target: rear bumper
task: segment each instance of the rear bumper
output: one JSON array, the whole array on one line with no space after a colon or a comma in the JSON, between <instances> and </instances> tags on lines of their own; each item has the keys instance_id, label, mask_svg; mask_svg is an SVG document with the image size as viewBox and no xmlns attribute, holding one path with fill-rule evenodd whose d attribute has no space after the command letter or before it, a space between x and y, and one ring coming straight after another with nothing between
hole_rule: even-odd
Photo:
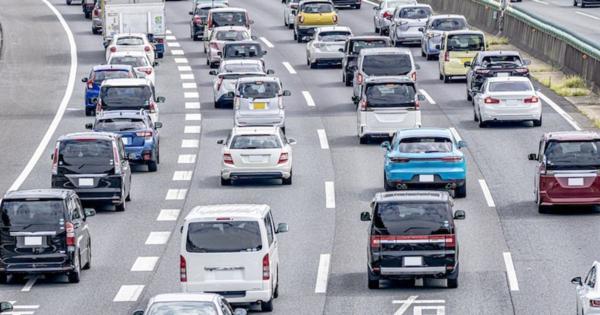
<instances>
[{"instance_id":1,"label":"rear bumper","mask_svg":"<svg viewBox=\"0 0 600 315\"><path fill-rule=\"evenodd\" d=\"M494 120L503 121L519 121L536 120L540 119L542 113L541 102L540 105L529 108L495 108L492 106L486 106L480 107L481 118L486 121Z\"/></svg>"},{"instance_id":2,"label":"rear bumper","mask_svg":"<svg viewBox=\"0 0 600 315\"><path fill-rule=\"evenodd\" d=\"M316 28L321 26L302 26L298 25L297 27L296 25L296 32L298 36L303 37L311 37L314 35L315 31ZM326 26L328 25L324 25L322 26Z\"/></svg>"},{"instance_id":3,"label":"rear bumper","mask_svg":"<svg viewBox=\"0 0 600 315\"><path fill-rule=\"evenodd\" d=\"M314 61L321 63L341 64L342 60L344 57L344 53L340 52L331 52L315 51L312 56Z\"/></svg>"},{"instance_id":4,"label":"rear bumper","mask_svg":"<svg viewBox=\"0 0 600 315\"><path fill-rule=\"evenodd\" d=\"M420 128L421 126L420 119L416 118L412 119L407 119L407 122L404 124L397 124L393 126L387 127L378 127L366 125L360 125L359 132L359 136L380 137L391 137L395 134L398 129L409 128Z\"/></svg>"},{"instance_id":5,"label":"rear bumper","mask_svg":"<svg viewBox=\"0 0 600 315\"><path fill-rule=\"evenodd\" d=\"M156 160L156 157L154 153L154 149L155 149L153 145L149 145L145 146L127 146L125 147L125 151L127 155L134 154L136 158L132 159L128 159L130 163L145 163L149 161ZM150 158L149 159L145 158L144 157L145 154L149 154Z\"/></svg>"},{"instance_id":6,"label":"rear bumper","mask_svg":"<svg viewBox=\"0 0 600 315\"><path fill-rule=\"evenodd\" d=\"M95 188L93 189L74 189L74 190L82 201L94 202L95 201L102 201L112 203L121 203L124 199L120 188Z\"/></svg>"},{"instance_id":7,"label":"rear bumper","mask_svg":"<svg viewBox=\"0 0 600 315\"><path fill-rule=\"evenodd\" d=\"M419 42L421 41L422 33L402 32L394 32L394 36L393 37L395 41L400 42Z\"/></svg>"},{"instance_id":8,"label":"rear bumper","mask_svg":"<svg viewBox=\"0 0 600 315\"><path fill-rule=\"evenodd\" d=\"M216 98L215 101L215 103L217 103L221 105L227 105L232 106L233 104L233 97L226 96L228 95L226 94L222 94L221 96Z\"/></svg>"},{"instance_id":9,"label":"rear bumper","mask_svg":"<svg viewBox=\"0 0 600 315\"><path fill-rule=\"evenodd\" d=\"M468 69L469 68L464 67L464 64L461 64L460 61L451 61L447 62L444 62L443 67L443 74L447 76L466 76Z\"/></svg>"},{"instance_id":10,"label":"rear bumper","mask_svg":"<svg viewBox=\"0 0 600 315\"><path fill-rule=\"evenodd\" d=\"M590 194L586 196L580 197L554 197L546 191L541 191L540 196L541 204L545 206L560 205L600 205L600 194Z\"/></svg>"},{"instance_id":11,"label":"rear bumper","mask_svg":"<svg viewBox=\"0 0 600 315\"><path fill-rule=\"evenodd\" d=\"M265 302L271 300L273 292L269 287L271 286L267 284L261 285L268 288L265 290L249 290L245 291L241 290L217 291L214 291L216 285L205 285L201 283L192 284L182 283L182 291L188 293L215 293L224 297L229 303L238 304L254 304L260 301L264 301Z\"/></svg>"},{"instance_id":12,"label":"rear bumper","mask_svg":"<svg viewBox=\"0 0 600 315\"><path fill-rule=\"evenodd\" d=\"M380 279L411 279L427 277L428 278L445 278L456 269L455 265L449 264L451 265L429 266L405 267L375 267L372 265L368 266L369 270L377 277Z\"/></svg>"},{"instance_id":13,"label":"rear bumper","mask_svg":"<svg viewBox=\"0 0 600 315\"><path fill-rule=\"evenodd\" d=\"M241 118L243 119L234 118L234 123L236 127L255 126L267 126L284 127L284 118L276 118L272 119L258 118L254 119L250 118Z\"/></svg>"},{"instance_id":14,"label":"rear bumper","mask_svg":"<svg viewBox=\"0 0 600 315\"><path fill-rule=\"evenodd\" d=\"M454 183L460 185L464 183L466 176L466 169L457 167L452 169L424 172L416 173L409 171L408 172L399 170L385 170L386 176L390 184L414 184L425 185L438 184L442 185L450 183ZM424 182L420 181L420 175L433 175L434 180L431 182Z\"/></svg>"},{"instance_id":15,"label":"rear bumper","mask_svg":"<svg viewBox=\"0 0 600 315\"><path fill-rule=\"evenodd\" d=\"M238 179L288 179L291 175L291 163L287 162L284 166L280 167L265 168L261 169L254 168L250 169L238 168L232 168L228 167L221 170L221 177L226 180L231 179L237 180Z\"/></svg>"},{"instance_id":16,"label":"rear bumper","mask_svg":"<svg viewBox=\"0 0 600 315\"><path fill-rule=\"evenodd\" d=\"M71 258L69 254L48 254L44 255L27 255L12 257L7 259L14 260L18 260L18 262L13 262L7 263L3 261L0 261L0 272L9 273L25 273L29 274L34 273L62 273L72 271L76 268L71 263Z\"/></svg>"},{"instance_id":17,"label":"rear bumper","mask_svg":"<svg viewBox=\"0 0 600 315\"><path fill-rule=\"evenodd\" d=\"M192 35L198 38L203 38L205 34L205 28L204 26L200 27L196 26L193 26L192 31L193 34Z\"/></svg>"}]
</instances>

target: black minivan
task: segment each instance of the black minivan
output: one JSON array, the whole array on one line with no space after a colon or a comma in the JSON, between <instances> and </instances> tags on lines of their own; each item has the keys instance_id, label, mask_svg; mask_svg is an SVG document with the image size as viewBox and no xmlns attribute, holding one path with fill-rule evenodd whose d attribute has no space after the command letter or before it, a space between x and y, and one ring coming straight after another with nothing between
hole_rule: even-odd
<instances>
[{"instance_id":1,"label":"black minivan","mask_svg":"<svg viewBox=\"0 0 600 315\"><path fill-rule=\"evenodd\" d=\"M51 189L13 191L6 193L0 204L0 283L7 283L8 275L45 274L63 273L67 275L69 282L76 283L80 281L80 273L82 269L89 269L91 265L91 239L89 230L87 226L86 218L95 214L94 209L83 209L77 194L72 190Z\"/></svg>"},{"instance_id":2,"label":"black minivan","mask_svg":"<svg viewBox=\"0 0 600 315\"><path fill-rule=\"evenodd\" d=\"M114 133L96 132L82 132L63 135L57 140L52 158L52 188L73 189L84 204L114 204L116 211L125 211L126 201L130 201L131 171L120 135Z\"/></svg>"},{"instance_id":3,"label":"black minivan","mask_svg":"<svg viewBox=\"0 0 600 315\"><path fill-rule=\"evenodd\" d=\"M421 278L446 278L449 289L458 287L459 264L456 231L454 220L464 219L465 215L464 211L460 210L452 211L453 200L447 191L406 191L377 193L371 204L371 211L361 213L361 221L371 221L369 229L368 264L368 289L377 289L380 285L379 281L385 279L407 280Z\"/></svg>"}]
</instances>

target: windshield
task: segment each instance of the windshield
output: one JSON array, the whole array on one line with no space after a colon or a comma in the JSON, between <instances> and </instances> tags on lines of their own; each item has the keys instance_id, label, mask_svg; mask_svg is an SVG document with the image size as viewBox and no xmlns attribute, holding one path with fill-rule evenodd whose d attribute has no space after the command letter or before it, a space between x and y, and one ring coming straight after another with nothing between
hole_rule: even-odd
<instances>
[{"instance_id":1,"label":"windshield","mask_svg":"<svg viewBox=\"0 0 600 315\"><path fill-rule=\"evenodd\" d=\"M413 84L389 83L385 84L367 85L366 94L368 107L396 107L400 106L415 107L415 96L416 92Z\"/></svg>"},{"instance_id":2,"label":"windshield","mask_svg":"<svg viewBox=\"0 0 600 315\"><path fill-rule=\"evenodd\" d=\"M390 202L378 203L374 210L373 221L373 225L375 234L390 235L416 235L445 234L449 232L451 219L450 215L451 211L446 203L421 201L417 202L410 202L403 201L402 203L398 202Z\"/></svg>"},{"instance_id":3,"label":"windshield","mask_svg":"<svg viewBox=\"0 0 600 315\"><path fill-rule=\"evenodd\" d=\"M119 37L116 42L117 45L130 46L139 45L143 45L144 43L143 39L139 37L128 36L126 37Z\"/></svg>"},{"instance_id":4,"label":"windshield","mask_svg":"<svg viewBox=\"0 0 600 315\"><path fill-rule=\"evenodd\" d=\"M134 77L133 76L129 71L125 70L98 70L100 71L95 71L93 74L92 80L97 84L99 84L105 80L109 79L128 78Z\"/></svg>"},{"instance_id":5,"label":"windshield","mask_svg":"<svg viewBox=\"0 0 600 315\"><path fill-rule=\"evenodd\" d=\"M244 12L213 12L212 17L212 23L214 27L225 26L247 26L246 13Z\"/></svg>"},{"instance_id":6,"label":"windshield","mask_svg":"<svg viewBox=\"0 0 600 315\"><path fill-rule=\"evenodd\" d=\"M313 14L320 13L330 13L334 11L334 9L332 5L327 3L306 3L302 8L302 12L311 14L312 12Z\"/></svg>"},{"instance_id":7,"label":"windshield","mask_svg":"<svg viewBox=\"0 0 600 315\"><path fill-rule=\"evenodd\" d=\"M250 35L245 31L241 31L229 30L227 31L218 31L216 34L216 40L227 41L237 41L246 40L250 39Z\"/></svg>"},{"instance_id":8,"label":"windshield","mask_svg":"<svg viewBox=\"0 0 600 315\"><path fill-rule=\"evenodd\" d=\"M368 55L364 57L362 68L365 74L369 76L384 76L407 75L412 69L412 63L409 54L382 54L380 55Z\"/></svg>"},{"instance_id":9,"label":"windshield","mask_svg":"<svg viewBox=\"0 0 600 315\"><path fill-rule=\"evenodd\" d=\"M447 42L447 51L476 51L485 50L484 39L483 35L477 34L458 34L454 35L449 35Z\"/></svg>"},{"instance_id":10,"label":"windshield","mask_svg":"<svg viewBox=\"0 0 600 315\"><path fill-rule=\"evenodd\" d=\"M259 72L257 73L263 72L263 68L262 65L257 63L258 64L227 64L222 68L223 72Z\"/></svg>"},{"instance_id":11,"label":"windshield","mask_svg":"<svg viewBox=\"0 0 600 315\"><path fill-rule=\"evenodd\" d=\"M276 82L270 82L256 81L254 82L245 82L239 84L239 91L242 98L272 98L276 97L279 91L279 84Z\"/></svg>"},{"instance_id":12,"label":"windshield","mask_svg":"<svg viewBox=\"0 0 600 315\"><path fill-rule=\"evenodd\" d=\"M427 7L414 7L410 8L404 8L400 10L398 17L404 19L422 19L427 18L432 14L431 10Z\"/></svg>"},{"instance_id":13,"label":"windshield","mask_svg":"<svg viewBox=\"0 0 600 315\"><path fill-rule=\"evenodd\" d=\"M450 139L441 137L431 137L427 138L421 137L415 137L411 138L404 138L400 140L398 147L398 151L404 153L446 153L452 151L452 142Z\"/></svg>"},{"instance_id":14,"label":"windshield","mask_svg":"<svg viewBox=\"0 0 600 315\"><path fill-rule=\"evenodd\" d=\"M111 119L106 119L98 120L95 125L94 128L95 131L115 132L135 130L148 129L143 119L131 118L113 118Z\"/></svg>"},{"instance_id":15,"label":"windshield","mask_svg":"<svg viewBox=\"0 0 600 315\"><path fill-rule=\"evenodd\" d=\"M203 302L181 301L175 302L159 302L153 303L146 315L213 315L218 315L215 305L211 302Z\"/></svg>"},{"instance_id":16,"label":"windshield","mask_svg":"<svg viewBox=\"0 0 600 315\"><path fill-rule=\"evenodd\" d=\"M238 135L240 136L235 136L231 142L230 149L274 149L281 148L280 141L276 135Z\"/></svg>"},{"instance_id":17,"label":"windshield","mask_svg":"<svg viewBox=\"0 0 600 315\"><path fill-rule=\"evenodd\" d=\"M62 224L60 220L64 220L65 206L63 200L41 200L37 201L27 200L5 200L2 205L1 214L3 226L16 226L35 225Z\"/></svg>"},{"instance_id":18,"label":"windshield","mask_svg":"<svg viewBox=\"0 0 600 315\"><path fill-rule=\"evenodd\" d=\"M224 50L224 57L231 58L259 57L263 56L262 55L262 50L259 44L236 44L232 45L226 45Z\"/></svg>"},{"instance_id":19,"label":"windshield","mask_svg":"<svg viewBox=\"0 0 600 315\"><path fill-rule=\"evenodd\" d=\"M349 32L341 31L333 31L331 32L320 32L319 35L319 41L323 42L344 41L351 35Z\"/></svg>"},{"instance_id":20,"label":"windshield","mask_svg":"<svg viewBox=\"0 0 600 315\"><path fill-rule=\"evenodd\" d=\"M437 19L432 22L430 27L432 30L443 31L447 31L460 30L466 28L466 21L463 19L454 18L451 18L447 19Z\"/></svg>"},{"instance_id":21,"label":"windshield","mask_svg":"<svg viewBox=\"0 0 600 315\"><path fill-rule=\"evenodd\" d=\"M262 244L260 230L258 222L254 221L216 221L214 222L194 222L189 224L187 237L186 248L187 252L201 252L205 253L209 252L252 252L262 250Z\"/></svg>"},{"instance_id":22,"label":"windshield","mask_svg":"<svg viewBox=\"0 0 600 315\"><path fill-rule=\"evenodd\" d=\"M133 67L144 67L149 65L146 58L142 56L115 56L110 59L110 63L108 63L112 65L117 64L129 65Z\"/></svg>"},{"instance_id":23,"label":"windshield","mask_svg":"<svg viewBox=\"0 0 600 315\"><path fill-rule=\"evenodd\" d=\"M387 41L383 39L376 39L374 40L351 40L349 49L352 54L358 54L362 48L370 48L387 47L389 46Z\"/></svg>"},{"instance_id":24,"label":"windshield","mask_svg":"<svg viewBox=\"0 0 600 315\"><path fill-rule=\"evenodd\" d=\"M101 88L100 97L104 106L125 108L130 107L140 108L141 107L148 107L151 96L151 91L149 87L144 85L145 86L105 86Z\"/></svg>"},{"instance_id":25,"label":"windshield","mask_svg":"<svg viewBox=\"0 0 600 315\"><path fill-rule=\"evenodd\" d=\"M490 82L489 84L488 91L493 92L526 92L533 91L533 87L530 82L518 81L511 82Z\"/></svg>"},{"instance_id":26,"label":"windshield","mask_svg":"<svg viewBox=\"0 0 600 315\"><path fill-rule=\"evenodd\" d=\"M546 162L546 168L549 170L561 170L584 169L600 169L600 156L599 152L600 146L600 140L594 140L590 141L550 141L547 145L544 154Z\"/></svg>"},{"instance_id":27,"label":"windshield","mask_svg":"<svg viewBox=\"0 0 600 315\"><path fill-rule=\"evenodd\" d=\"M112 142L107 140L93 139L78 139L76 140L64 140L60 142L59 151L58 164L59 168L66 168L75 173L106 173L113 169L113 162L114 156Z\"/></svg>"}]
</instances>

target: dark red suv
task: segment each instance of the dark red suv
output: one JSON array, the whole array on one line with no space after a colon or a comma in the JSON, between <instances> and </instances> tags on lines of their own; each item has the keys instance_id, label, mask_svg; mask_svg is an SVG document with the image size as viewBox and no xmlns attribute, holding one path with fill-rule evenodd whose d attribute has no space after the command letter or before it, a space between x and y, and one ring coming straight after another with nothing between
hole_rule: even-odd
<instances>
[{"instance_id":1,"label":"dark red suv","mask_svg":"<svg viewBox=\"0 0 600 315\"><path fill-rule=\"evenodd\" d=\"M549 211L548 206L559 205L600 205L600 133L589 131L570 131L566 132L556 132L546 133L539 142L538 153L530 153L528 158L538 162L536 172L534 190L539 212L543 213Z\"/></svg>"}]
</instances>

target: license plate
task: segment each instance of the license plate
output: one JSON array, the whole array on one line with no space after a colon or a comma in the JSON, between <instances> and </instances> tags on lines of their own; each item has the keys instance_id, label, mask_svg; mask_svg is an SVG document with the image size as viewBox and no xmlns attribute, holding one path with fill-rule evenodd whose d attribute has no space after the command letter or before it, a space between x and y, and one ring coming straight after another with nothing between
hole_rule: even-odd
<instances>
[{"instance_id":1,"label":"license plate","mask_svg":"<svg viewBox=\"0 0 600 315\"><path fill-rule=\"evenodd\" d=\"M422 266L423 264L423 260L421 256L414 256L412 257L404 257L403 260L403 265L406 266Z\"/></svg>"},{"instance_id":2,"label":"license plate","mask_svg":"<svg viewBox=\"0 0 600 315\"><path fill-rule=\"evenodd\" d=\"M122 140L123 144L125 145L129 145L131 143L131 139L127 137L123 137Z\"/></svg>"},{"instance_id":3,"label":"license plate","mask_svg":"<svg viewBox=\"0 0 600 315\"><path fill-rule=\"evenodd\" d=\"M583 186L584 184L584 182L583 178L568 178L568 186Z\"/></svg>"},{"instance_id":4,"label":"license plate","mask_svg":"<svg viewBox=\"0 0 600 315\"><path fill-rule=\"evenodd\" d=\"M94 181L93 178L80 178L79 181L79 186L92 186L94 185Z\"/></svg>"},{"instance_id":5,"label":"license plate","mask_svg":"<svg viewBox=\"0 0 600 315\"><path fill-rule=\"evenodd\" d=\"M518 100L506 100L506 104L510 106L517 106L522 104L522 101Z\"/></svg>"},{"instance_id":6,"label":"license plate","mask_svg":"<svg viewBox=\"0 0 600 315\"><path fill-rule=\"evenodd\" d=\"M434 176L432 175L419 175L419 181L422 182L433 182L434 180Z\"/></svg>"},{"instance_id":7,"label":"license plate","mask_svg":"<svg viewBox=\"0 0 600 315\"><path fill-rule=\"evenodd\" d=\"M41 246L42 244L42 237L40 236L36 236L34 237L25 237L24 240L24 245L29 246Z\"/></svg>"},{"instance_id":8,"label":"license plate","mask_svg":"<svg viewBox=\"0 0 600 315\"><path fill-rule=\"evenodd\" d=\"M257 102L259 103L253 103L253 109L256 110L262 110L266 109L266 103L262 102Z\"/></svg>"},{"instance_id":9,"label":"license plate","mask_svg":"<svg viewBox=\"0 0 600 315\"><path fill-rule=\"evenodd\" d=\"M509 77L510 74L505 72L499 72L501 73L497 73L496 76L499 77Z\"/></svg>"}]
</instances>

